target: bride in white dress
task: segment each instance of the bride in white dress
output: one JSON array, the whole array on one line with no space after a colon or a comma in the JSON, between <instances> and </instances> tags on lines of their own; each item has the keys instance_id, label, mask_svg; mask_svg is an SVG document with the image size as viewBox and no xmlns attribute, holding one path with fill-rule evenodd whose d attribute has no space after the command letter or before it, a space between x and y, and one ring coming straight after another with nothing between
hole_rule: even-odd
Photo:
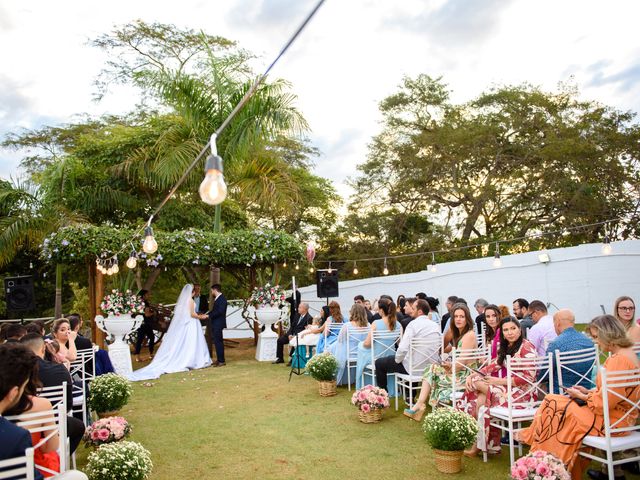
<instances>
[{"instance_id":1,"label":"bride in white dress","mask_svg":"<svg viewBox=\"0 0 640 480\"><path fill-rule=\"evenodd\" d=\"M193 285L187 284L183 289L178 299L170 325L152 362L147 366L128 375L129 380L136 381L154 379L165 373L172 373L208 367L212 364L199 316L195 311L195 306L192 296Z\"/></svg>"}]
</instances>

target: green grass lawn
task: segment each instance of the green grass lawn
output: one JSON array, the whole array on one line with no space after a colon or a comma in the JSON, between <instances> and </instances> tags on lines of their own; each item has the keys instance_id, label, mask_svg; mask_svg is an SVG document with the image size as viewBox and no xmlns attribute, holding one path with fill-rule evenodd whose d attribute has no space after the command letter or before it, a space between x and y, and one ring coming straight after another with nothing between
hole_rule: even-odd
<instances>
[{"instance_id":1,"label":"green grass lawn","mask_svg":"<svg viewBox=\"0 0 640 480\"><path fill-rule=\"evenodd\" d=\"M376 478L423 479L447 476L436 471L431 450L424 440L420 425L391 408L385 411L383 421L377 424L364 424L358 421L356 408L350 404L351 392L341 386L336 397L323 398L319 396L316 382L306 375L294 376L288 383L289 367L255 361L252 340L247 340L237 348L227 350L227 367L211 368L180 374L165 375L148 387L135 382L133 400L120 412L133 426L131 439L140 442L151 452L154 468L151 478L157 480L220 478L311 479L352 479L372 476ZM465 479L507 479L509 470L508 448L484 464L481 458L463 460L463 472L455 477ZM78 466L82 471L88 451L81 448L78 453Z\"/></svg>"}]
</instances>

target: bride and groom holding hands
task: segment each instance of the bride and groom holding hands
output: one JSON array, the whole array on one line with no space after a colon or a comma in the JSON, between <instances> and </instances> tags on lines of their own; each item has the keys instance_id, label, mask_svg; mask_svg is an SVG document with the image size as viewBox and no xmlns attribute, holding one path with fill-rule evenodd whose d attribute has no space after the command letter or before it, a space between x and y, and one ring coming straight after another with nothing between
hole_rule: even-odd
<instances>
[{"instance_id":1,"label":"bride and groom holding hands","mask_svg":"<svg viewBox=\"0 0 640 480\"><path fill-rule=\"evenodd\" d=\"M173 373L208 367L212 364L208 346L201 325L201 320L206 322L215 347L216 359L212 366L219 367L225 365L223 336L223 330L226 326L226 319L227 301L222 293L220 284L211 285L211 292L214 298L211 308L205 314L207 301L205 296L200 294L200 285L187 284L183 288L174 309L172 320L159 348L152 362L147 366L128 375L129 379L134 381L154 379L165 373Z\"/></svg>"}]
</instances>

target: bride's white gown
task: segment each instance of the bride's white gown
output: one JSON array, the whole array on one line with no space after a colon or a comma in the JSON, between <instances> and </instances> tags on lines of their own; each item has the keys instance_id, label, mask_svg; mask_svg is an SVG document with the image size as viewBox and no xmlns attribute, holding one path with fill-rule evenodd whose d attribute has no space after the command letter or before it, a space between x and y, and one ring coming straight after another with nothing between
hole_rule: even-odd
<instances>
[{"instance_id":1,"label":"bride's white gown","mask_svg":"<svg viewBox=\"0 0 640 480\"><path fill-rule=\"evenodd\" d=\"M128 375L129 380L135 381L155 379L163 374L179 372L207 367L212 364L205 338L199 319L193 317L195 308L192 296L192 285L188 284L182 290L175 308L173 317L168 330L163 337L161 344L152 362L147 366Z\"/></svg>"}]
</instances>

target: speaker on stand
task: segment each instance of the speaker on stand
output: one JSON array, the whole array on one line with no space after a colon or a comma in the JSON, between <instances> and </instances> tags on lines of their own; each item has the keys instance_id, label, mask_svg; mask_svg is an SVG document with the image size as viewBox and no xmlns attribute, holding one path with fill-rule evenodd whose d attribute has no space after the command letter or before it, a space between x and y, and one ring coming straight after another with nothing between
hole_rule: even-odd
<instances>
[{"instance_id":1,"label":"speaker on stand","mask_svg":"<svg viewBox=\"0 0 640 480\"><path fill-rule=\"evenodd\" d=\"M4 281L6 305L7 311L16 312L31 310L35 309L35 301L34 294L33 277L29 275L28 276L10 277L5 278Z\"/></svg>"},{"instance_id":2,"label":"speaker on stand","mask_svg":"<svg viewBox=\"0 0 640 480\"><path fill-rule=\"evenodd\" d=\"M320 269L316 271L317 298L324 298L339 297L339 280L338 271L335 269Z\"/></svg>"}]
</instances>

